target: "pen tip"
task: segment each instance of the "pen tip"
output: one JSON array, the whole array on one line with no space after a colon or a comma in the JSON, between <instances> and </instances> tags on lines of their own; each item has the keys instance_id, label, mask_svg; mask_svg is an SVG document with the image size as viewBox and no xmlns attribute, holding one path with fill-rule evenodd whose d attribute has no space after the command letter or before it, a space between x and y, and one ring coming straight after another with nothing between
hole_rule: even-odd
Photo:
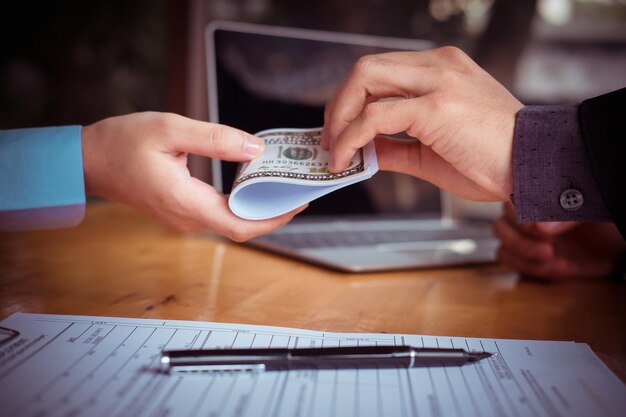
<instances>
[{"instance_id":1,"label":"pen tip","mask_svg":"<svg viewBox=\"0 0 626 417\"><path fill-rule=\"evenodd\" d=\"M470 355L472 359L472 361L479 361L479 360L487 358L493 355L492 353L486 352L471 352Z\"/></svg>"}]
</instances>

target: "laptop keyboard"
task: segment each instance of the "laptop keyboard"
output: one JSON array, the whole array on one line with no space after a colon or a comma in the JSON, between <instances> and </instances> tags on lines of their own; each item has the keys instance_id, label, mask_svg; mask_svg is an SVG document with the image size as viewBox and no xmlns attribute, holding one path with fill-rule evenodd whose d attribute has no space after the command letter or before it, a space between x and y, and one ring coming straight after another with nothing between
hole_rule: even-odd
<instances>
[{"instance_id":1,"label":"laptop keyboard","mask_svg":"<svg viewBox=\"0 0 626 417\"><path fill-rule=\"evenodd\" d=\"M493 237L487 228L464 228L460 229L409 230L395 230L391 231L381 230L326 231L320 232L294 233L273 233L257 239L283 246L291 247L295 249L314 248L369 246L381 244L463 239L481 239Z\"/></svg>"}]
</instances>

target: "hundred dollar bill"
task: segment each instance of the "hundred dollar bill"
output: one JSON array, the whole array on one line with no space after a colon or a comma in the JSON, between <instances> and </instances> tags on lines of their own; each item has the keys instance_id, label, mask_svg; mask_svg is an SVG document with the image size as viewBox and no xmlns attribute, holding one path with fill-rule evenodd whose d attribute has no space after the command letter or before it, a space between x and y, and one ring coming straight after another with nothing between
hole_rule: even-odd
<instances>
[{"instance_id":1,"label":"hundred dollar bill","mask_svg":"<svg viewBox=\"0 0 626 417\"><path fill-rule=\"evenodd\" d=\"M255 135L265 140L266 146L263 155L249 162L241 164L235 177L232 192L229 199L229 208L238 216L247 219L258 220L278 216L333 191L369 178L377 172L378 168L373 142L368 144L357 152L346 169L338 173L329 173L328 168L328 161L330 154L321 147L322 128L304 129L280 128L259 132Z\"/></svg>"}]
</instances>

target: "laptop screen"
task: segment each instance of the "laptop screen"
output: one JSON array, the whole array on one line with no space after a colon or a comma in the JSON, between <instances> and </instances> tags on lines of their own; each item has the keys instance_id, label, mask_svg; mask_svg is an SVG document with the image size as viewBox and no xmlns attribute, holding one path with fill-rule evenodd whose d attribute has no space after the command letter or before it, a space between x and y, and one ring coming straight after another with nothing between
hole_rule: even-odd
<instances>
[{"instance_id":1,"label":"laptop screen","mask_svg":"<svg viewBox=\"0 0 626 417\"><path fill-rule=\"evenodd\" d=\"M232 22L213 22L207 29L207 58L208 64L210 120L233 126L252 133L271 128L305 128L322 126L324 106L337 85L360 56L398 50L418 50L433 47L432 43L426 41L401 39L273 27ZM396 174L380 173L371 179L335 192L312 202L302 215L343 215L389 213L441 213L440 191L432 185L416 179ZM213 182L216 187L226 193L230 192L238 164L222 161L213 161Z\"/></svg>"}]
</instances>

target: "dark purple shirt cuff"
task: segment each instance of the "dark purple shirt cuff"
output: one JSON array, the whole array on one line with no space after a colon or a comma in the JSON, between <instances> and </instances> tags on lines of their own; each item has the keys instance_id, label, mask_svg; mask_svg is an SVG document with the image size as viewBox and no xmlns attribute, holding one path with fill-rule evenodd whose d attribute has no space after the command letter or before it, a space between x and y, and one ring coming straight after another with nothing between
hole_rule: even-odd
<instances>
[{"instance_id":1,"label":"dark purple shirt cuff","mask_svg":"<svg viewBox=\"0 0 626 417\"><path fill-rule=\"evenodd\" d=\"M581 135L577 105L559 105L557 106L527 106L517 114L513 147L513 194L512 198L518 223L542 221L612 221L603 201L592 174Z\"/></svg>"}]
</instances>

